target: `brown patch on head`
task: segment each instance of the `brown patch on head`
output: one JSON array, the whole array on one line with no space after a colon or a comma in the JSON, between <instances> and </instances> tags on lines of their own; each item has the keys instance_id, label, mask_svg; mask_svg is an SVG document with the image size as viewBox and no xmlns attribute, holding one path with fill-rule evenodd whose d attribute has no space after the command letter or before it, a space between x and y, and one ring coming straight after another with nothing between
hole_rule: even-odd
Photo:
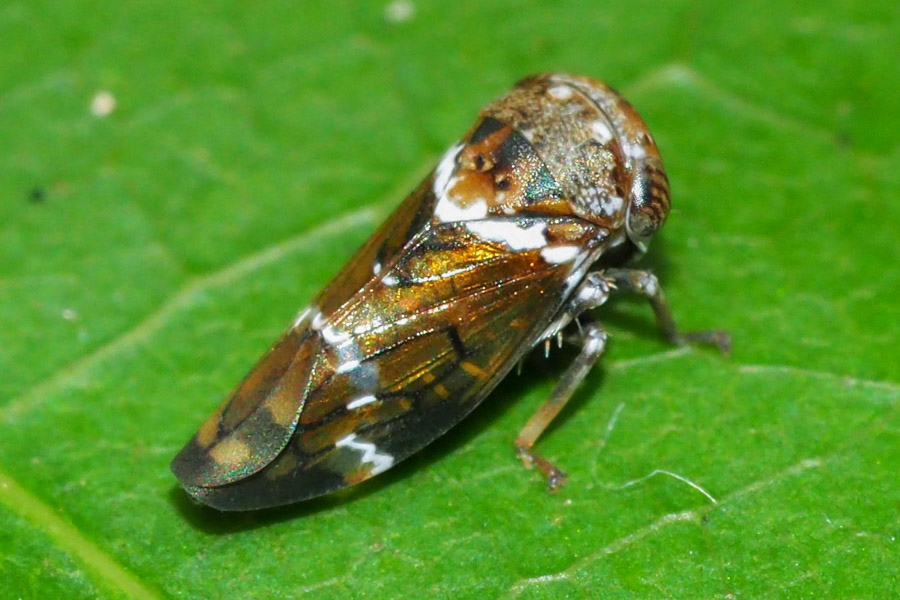
<instances>
[{"instance_id":1,"label":"brown patch on head","mask_svg":"<svg viewBox=\"0 0 900 600\"><path fill-rule=\"evenodd\" d=\"M490 206L493 202L495 194L493 179L491 172L484 172L476 169L477 155L469 151L469 146L460 153L467 156L465 163L461 164L454 177L453 183L448 190L448 196L452 198L454 204L463 209L471 208L474 203L481 201Z\"/></svg>"},{"instance_id":2,"label":"brown patch on head","mask_svg":"<svg viewBox=\"0 0 900 600\"><path fill-rule=\"evenodd\" d=\"M496 152L513 130L507 124L474 141L469 141L460 153L459 160L460 167L469 170L482 173L486 173L493 169L497 159Z\"/></svg>"},{"instance_id":3,"label":"brown patch on head","mask_svg":"<svg viewBox=\"0 0 900 600\"><path fill-rule=\"evenodd\" d=\"M536 187L543 190L550 183L546 178L541 179L546 172L544 163L525 137L509 125L493 118L486 118L478 124L461 150L457 159L458 165L448 190L448 198L459 208L468 209L483 201L489 215L507 216L523 210L563 215L571 213L571 207L560 196L547 190L547 195L534 194L535 180L540 180Z\"/></svg>"}]
</instances>

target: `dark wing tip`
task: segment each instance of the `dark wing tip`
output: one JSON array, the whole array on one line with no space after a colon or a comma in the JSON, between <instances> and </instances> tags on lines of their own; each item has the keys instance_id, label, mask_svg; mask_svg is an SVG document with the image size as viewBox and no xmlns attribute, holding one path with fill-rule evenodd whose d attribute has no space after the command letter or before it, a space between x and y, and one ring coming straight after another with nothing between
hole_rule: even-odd
<instances>
[{"instance_id":1,"label":"dark wing tip","mask_svg":"<svg viewBox=\"0 0 900 600\"><path fill-rule=\"evenodd\" d=\"M265 469L239 480L222 485L208 484L194 484L195 475L190 461L194 458L190 442L172 463L172 468L185 491L195 501L220 511L242 511L262 509L285 505L323 495L347 486L348 482L341 473L337 472L325 465L317 464L299 466L293 470L278 475L270 469ZM187 470L187 477L182 477L183 470Z\"/></svg>"},{"instance_id":2,"label":"dark wing tip","mask_svg":"<svg viewBox=\"0 0 900 600\"><path fill-rule=\"evenodd\" d=\"M206 451L197 443L196 438L192 438L175 457L170 464L170 468L183 487L194 486L201 486L209 480L210 474L214 467L213 462Z\"/></svg>"},{"instance_id":3,"label":"dark wing tip","mask_svg":"<svg viewBox=\"0 0 900 600\"><path fill-rule=\"evenodd\" d=\"M235 503L235 497L228 494L221 494L219 488L210 488L198 486L184 485L183 487L186 493L195 501L201 504L220 511L232 511L251 510L259 507L252 505L242 506L239 502Z\"/></svg>"}]
</instances>

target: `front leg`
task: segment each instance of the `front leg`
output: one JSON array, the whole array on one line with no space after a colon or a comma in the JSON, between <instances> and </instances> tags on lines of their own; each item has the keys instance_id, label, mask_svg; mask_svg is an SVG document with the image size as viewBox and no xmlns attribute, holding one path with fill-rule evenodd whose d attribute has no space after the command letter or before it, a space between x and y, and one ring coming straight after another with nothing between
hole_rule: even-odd
<instances>
[{"instance_id":1,"label":"front leg","mask_svg":"<svg viewBox=\"0 0 900 600\"><path fill-rule=\"evenodd\" d=\"M607 334L598 323L591 322L584 325L581 335L583 340L582 350L565 372L551 395L529 420L519 433L515 443L516 450L520 459L527 468L537 467L547 480L549 490L552 491L564 483L567 477L565 473L550 462L533 451L533 447L538 438L560 412L606 348Z\"/></svg>"},{"instance_id":2,"label":"front leg","mask_svg":"<svg viewBox=\"0 0 900 600\"><path fill-rule=\"evenodd\" d=\"M656 316L656 320L666 339L676 345L699 343L716 345L726 355L730 350L730 336L722 331L678 332L668 304L655 276L647 271L627 269L609 269L602 272L591 272L574 292L569 303L543 335L542 340L558 335L563 328L582 314L605 303L612 291L623 291L641 294L649 300ZM517 454L527 468L537 467L547 480L549 489L553 491L565 482L566 474L550 462L532 450L537 440L563 408L605 349L608 336L599 324L591 321L579 330L582 350L565 372L550 397L529 420L520 432L515 443Z\"/></svg>"},{"instance_id":3,"label":"front leg","mask_svg":"<svg viewBox=\"0 0 900 600\"><path fill-rule=\"evenodd\" d=\"M533 451L533 447L539 437L563 408L604 350L606 345L607 334L598 323L589 322L579 329L579 338L582 344L581 351L565 372L551 395L529 420L520 432L515 443L517 454L527 468L537 467L547 480L549 489L554 490L566 481L566 474L550 462ZM610 282L601 273L590 273L574 292L568 305L541 338L550 338L556 335L570 322L584 312L601 305L606 301L611 290Z\"/></svg>"},{"instance_id":4,"label":"front leg","mask_svg":"<svg viewBox=\"0 0 900 600\"><path fill-rule=\"evenodd\" d=\"M657 323L666 339L671 343L679 346L689 344L709 344L717 346L722 353L726 355L730 353L731 343L730 335L726 332L718 330L687 332L681 332L677 329L670 309L656 276L649 271L630 269L608 269L603 272L606 278L612 281L618 290L636 293L648 299L655 314Z\"/></svg>"}]
</instances>

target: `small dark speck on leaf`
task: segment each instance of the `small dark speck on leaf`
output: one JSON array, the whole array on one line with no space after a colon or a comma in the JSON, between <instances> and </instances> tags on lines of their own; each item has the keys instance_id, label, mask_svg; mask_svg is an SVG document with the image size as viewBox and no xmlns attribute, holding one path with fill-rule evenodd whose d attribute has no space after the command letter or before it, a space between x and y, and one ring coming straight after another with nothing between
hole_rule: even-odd
<instances>
[{"instance_id":1,"label":"small dark speck on leaf","mask_svg":"<svg viewBox=\"0 0 900 600\"><path fill-rule=\"evenodd\" d=\"M841 131L836 133L834 141L837 148L842 149L847 149L851 147L853 143L853 140L849 133Z\"/></svg>"},{"instance_id":2,"label":"small dark speck on leaf","mask_svg":"<svg viewBox=\"0 0 900 600\"><path fill-rule=\"evenodd\" d=\"M38 204L43 202L46 200L47 194L46 189L42 187L33 187L28 193L28 201L34 204Z\"/></svg>"}]
</instances>

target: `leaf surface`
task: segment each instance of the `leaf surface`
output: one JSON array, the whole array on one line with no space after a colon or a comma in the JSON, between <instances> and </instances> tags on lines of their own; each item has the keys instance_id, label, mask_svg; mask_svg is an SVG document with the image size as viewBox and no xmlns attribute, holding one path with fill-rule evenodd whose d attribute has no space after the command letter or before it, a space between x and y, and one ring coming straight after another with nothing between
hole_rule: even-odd
<instances>
[{"instance_id":1,"label":"leaf surface","mask_svg":"<svg viewBox=\"0 0 900 600\"><path fill-rule=\"evenodd\" d=\"M715 3L711 2L485 2L297 5L10 2L0 10L0 322L0 575L11 597L197 598L354 597L552 598L557 597L892 597L897 595L900 420L898 269L900 170L896 5L890 2ZM170 459L261 353L491 99L527 73L564 70L602 78L621 90L646 118L667 160L675 210L644 263L658 272L682 328L728 328L735 341L730 359L703 349L669 349L657 336L645 303L617 300L598 314L613 335L609 352L538 448L568 471L571 482L554 496L516 462L511 446L518 429L548 394L571 352L534 357L528 374L507 380L472 417L421 454L354 491L276 511L222 516L189 504L167 468ZM102 117L91 113L100 91L113 94L116 108Z\"/></svg>"}]
</instances>

